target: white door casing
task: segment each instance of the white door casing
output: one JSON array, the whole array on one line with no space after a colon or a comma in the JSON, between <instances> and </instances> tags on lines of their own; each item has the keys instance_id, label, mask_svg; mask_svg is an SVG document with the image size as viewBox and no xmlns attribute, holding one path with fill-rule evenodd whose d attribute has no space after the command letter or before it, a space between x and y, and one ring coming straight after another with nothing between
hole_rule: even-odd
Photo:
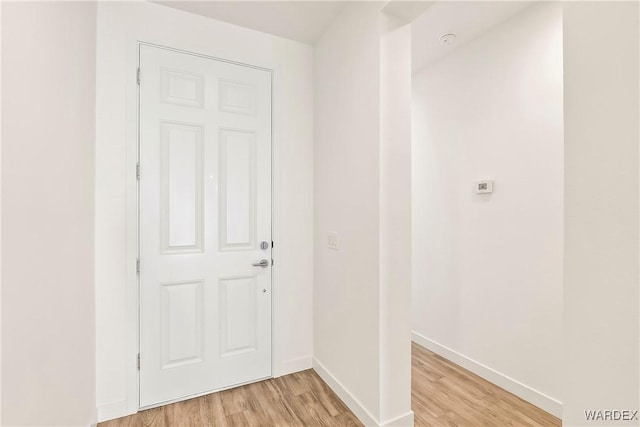
<instances>
[{"instance_id":1,"label":"white door casing","mask_svg":"<svg viewBox=\"0 0 640 427\"><path fill-rule=\"evenodd\" d=\"M242 384L271 376L271 71L146 45L140 45L139 201L140 241L140 407L148 407ZM267 267L251 265L267 259Z\"/></svg>"}]
</instances>

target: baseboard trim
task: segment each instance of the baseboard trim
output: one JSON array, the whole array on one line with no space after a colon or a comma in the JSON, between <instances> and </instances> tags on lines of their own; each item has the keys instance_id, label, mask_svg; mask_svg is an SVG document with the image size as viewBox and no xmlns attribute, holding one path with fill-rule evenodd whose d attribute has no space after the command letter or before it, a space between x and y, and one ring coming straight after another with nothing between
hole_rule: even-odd
<instances>
[{"instance_id":1,"label":"baseboard trim","mask_svg":"<svg viewBox=\"0 0 640 427\"><path fill-rule=\"evenodd\" d=\"M118 401L98 406L97 410L98 418L98 423L101 422L107 421L126 416L131 415L136 413L136 411L132 412L129 408L128 401L124 400L122 401Z\"/></svg>"},{"instance_id":2,"label":"baseboard trim","mask_svg":"<svg viewBox=\"0 0 640 427\"><path fill-rule=\"evenodd\" d=\"M361 422L366 426L374 426L378 427L379 423L375 419L368 411L352 394L326 367L315 358L313 358L313 368L323 380L338 396Z\"/></svg>"},{"instance_id":3,"label":"baseboard trim","mask_svg":"<svg viewBox=\"0 0 640 427\"><path fill-rule=\"evenodd\" d=\"M428 338L416 332L412 332L412 340L416 343L464 368L504 389L530 403L555 416L561 419L562 413L562 403L555 399L514 379L476 361Z\"/></svg>"},{"instance_id":4,"label":"baseboard trim","mask_svg":"<svg viewBox=\"0 0 640 427\"><path fill-rule=\"evenodd\" d=\"M414 427L414 411L410 411L403 415L388 421L384 422L380 427Z\"/></svg>"},{"instance_id":5,"label":"baseboard trim","mask_svg":"<svg viewBox=\"0 0 640 427\"><path fill-rule=\"evenodd\" d=\"M312 360L312 356L305 356L299 358L291 359L283 361L282 362L279 367L278 372L275 373L274 377L278 377L302 371L307 370L312 368L313 364Z\"/></svg>"}]
</instances>

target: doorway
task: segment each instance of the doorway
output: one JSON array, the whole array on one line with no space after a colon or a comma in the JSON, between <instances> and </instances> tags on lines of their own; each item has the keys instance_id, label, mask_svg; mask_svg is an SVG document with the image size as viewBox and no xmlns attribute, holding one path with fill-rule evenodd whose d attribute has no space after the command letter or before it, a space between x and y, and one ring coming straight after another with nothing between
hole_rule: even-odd
<instances>
[{"instance_id":1,"label":"doorway","mask_svg":"<svg viewBox=\"0 0 640 427\"><path fill-rule=\"evenodd\" d=\"M271 377L272 262L271 211L271 71L161 47L141 44L139 52L139 151L138 156L140 333L139 356L140 408L147 408Z\"/></svg>"}]
</instances>

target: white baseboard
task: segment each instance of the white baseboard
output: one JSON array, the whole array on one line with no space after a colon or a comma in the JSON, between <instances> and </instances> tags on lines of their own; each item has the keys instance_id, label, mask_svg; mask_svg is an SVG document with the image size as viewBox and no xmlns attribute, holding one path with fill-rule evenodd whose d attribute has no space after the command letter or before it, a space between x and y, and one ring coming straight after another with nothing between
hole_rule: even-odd
<instances>
[{"instance_id":1,"label":"white baseboard","mask_svg":"<svg viewBox=\"0 0 640 427\"><path fill-rule=\"evenodd\" d=\"M278 377L313 368L312 367L312 356L306 356L298 358L286 360L281 362L278 368L278 371L274 373L274 377Z\"/></svg>"},{"instance_id":2,"label":"white baseboard","mask_svg":"<svg viewBox=\"0 0 640 427\"><path fill-rule=\"evenodd\" d=\"M323 380L347 406L353 413L365 426L380 427L413 427L414 423L414 414L412 410L405 414L380 424L370 413L337 378L322 365L317 359L313 358L313 368Z\"/></svg>"},{"instance_id":3,"label":"white baseboard","mask_svg":"<svg viewBox=\"0 0 640 427\"><path fill-rule=\"evenodd\" d=\"M412 340L416 343L489 381L530 403L559 418L562 416L562 403L551 397L497 371L451 349L415 332L412 332Z\"/></svg>"},{"instance_id":4,"label":"white baseboard","mask_svg":"<svg viewBox=\"0 0 640 427\"><path fill-rule=\"evenodd\" d=\"M313 368L318 374L346 405L365 426L374 426L378 427L379 423L375 419L368 411L352 394L349 390L345 388L343 384L338 380L315 358L313 358Z\"/></svg>"},{"instance_id":5,"label":"white baseboard","mask_svg":"<svg viewBox=\"0 0 640 427\"><path fill-rule=\"evenodd\" d=\"M384 422L380 427L414 427L414 411L409 411L408 413L394 419Z\"/></svg>"},{"instance_id":6,"label":"white baseboard","mask_svg":"<svg viewBox=\"0 0 640 427\"><path fill-rule=\"evenodd\" d=\"M98 414L98 422L102 422L134 414L136 413L136 411L132 412L129 408L128 402L124 400L98 406L97 410Z\"/></svg>"}]
</instances>

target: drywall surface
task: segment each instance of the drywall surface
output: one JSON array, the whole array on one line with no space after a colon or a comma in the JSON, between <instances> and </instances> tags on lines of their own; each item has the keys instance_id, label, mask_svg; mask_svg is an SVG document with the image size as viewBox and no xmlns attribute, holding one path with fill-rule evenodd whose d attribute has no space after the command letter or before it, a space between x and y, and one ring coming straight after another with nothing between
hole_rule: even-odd
<instances>
[{"instance_id":1,"label":"drywall surface","mask_svg":"<svg viewBox=\"0 0 640 427\"><path fill-rule=\"evenodd\" d=\"M1 243L2 239L2 203L1 190L2 186L1 182L2 172L2 163L1 159L2 143L1 145L2 137L2 104L0 101L0 335L2 328L2 299L1 295L2 287L2 247ZM2 341L0 337L0 425L2 422L2 370L1 356L2 354ZM0 53L0 99L2 99L2 56ZM0 24L2 21L2 4L0 1ZM0 49L1 51L2 39L2 31L0 31Z\"/></svg>"},{"instance_id":2,"label":"drywall surface","mask_svg":"<svg viewBox=\"0 0 640 427\"><path fill-rule=\"evenodd\" d=\"M562 9L558 4L541 4L530 8L427 68L414 75L413 154L413 330L416 341L450 357L481 374L488 373L491 380L557 415L561 414L562 382L563 169ZM490 194L473 194L474 182L482 179L494 179L494 192Z\"/></svg>"},{"instance_id":3,"label":"drywall surface","mask_svg":"<svg viewBox=\"0 0 640 427\"><path fill-rule=\"evenodd\" d=\"M380 13L381 3L349 3L315 46L315 148L314 152L315 198L314 366L365 425L413 425L413 415L410 408L409 305L409 257L395 264L395 257L410 253L410 139L408 134L410 117L410 34L407 27L392 32L386 17ZM329 248L329 235L337 233L337 248ZM394 109L387 108L386 102L398 102Z\"/></svg>"},{"instance_id":4,"label":"drywall surface","mask_svg":"<svg viewBox=\"0 0 640 427\"><path fill-rule=\"evenodd\" d=\"M638 410L640 381L638 344L639 258L638 200L639 196L638 150L639 138L639 7L637 2L567 2L564 8L564 72L565 154L565 237L564 324L565 355L563 368L564 390L563 426L601 425L639 425L638 419L627 421L604 420L586 421L585 411L600 410Z\"/></svg>"},{"instance_id":5,"label":"drywall surface","mask_svg":"<svg viewBox=\"0 0 640 427\"><path fill-rule=\"evenodd\" d=\"M380 339L381 377L380 418L383 423L398 426L412 419L413 415L407 402L411 401L411 194L411 100L412 96L411 57L411 25L399 25L390 15L382 14L380 76L380 240Z\"/></svg>"},{"instance_id":6,"label":"drywall surface","mask_svg":"<svg viewBox=\"0 0 640 427\"><path fill-rule=\"evenodd\" d=\"M314 357L343 384L372 415L379 414L379 268L379 127L379 4L349 4L315 45L315 143L314 158L315 194ZM329 231L338 233L339 250L328 249L327 242Z\"/></svg>"},{"instance_id":7,"label":"drywall surface","mask_svg":"<svg viewBox=\"0 0 640 427\"><path fill-rule=\"evenodd\" d=\"M274 243L274 344L273 375L277 376L311 367L312 349L313 219L313 47L147 2L100 2L98 8L98 44L96 162L96 281L97 329L97 402L101 421L137 411L137 373L136 369L137 331L135 265L135 231L136 93L137 41L143 41L273 69L273 121Z\"/></svg>"},{"instance_id":8,"label":"drywall surface","mask_svg":"<svg viewBox=\"0 0 640 427\"><path fill-rule=\"evenodd\" d=\"M2 426L87 426L95 422L95 357L93 225L95 106L96 4L91 2L3 2L2 7L2 262Z\"/></svg>"}]
</instances>

